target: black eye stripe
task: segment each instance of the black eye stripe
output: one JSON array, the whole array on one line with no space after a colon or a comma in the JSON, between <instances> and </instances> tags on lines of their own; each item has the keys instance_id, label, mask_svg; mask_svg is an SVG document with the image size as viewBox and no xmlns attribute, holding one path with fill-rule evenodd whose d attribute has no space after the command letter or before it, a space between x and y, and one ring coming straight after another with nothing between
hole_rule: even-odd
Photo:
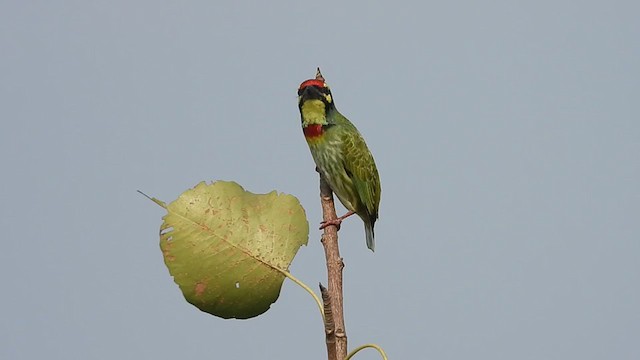
<instances>
[{"instance_id":1,"label":"black eye stripe","mask_svg":"<svg viewBox=\"0 0 640 360\"><path fill-rule=\"evenodd\" d=\"M327 87L311 86L316 89L321 93L325 95L330 95L331 93L328 87ZM298 96L302 95L303 92L307 87L303 88L300 88L298 91Z\"/></svg>"}]
</instances>

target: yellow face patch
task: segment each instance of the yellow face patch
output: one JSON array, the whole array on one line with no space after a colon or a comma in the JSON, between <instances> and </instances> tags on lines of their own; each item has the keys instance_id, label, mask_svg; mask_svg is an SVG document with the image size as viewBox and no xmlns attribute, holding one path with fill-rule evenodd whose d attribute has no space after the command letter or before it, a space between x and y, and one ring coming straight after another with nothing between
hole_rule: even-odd
<instances>
[{"instance_id":1,"label":"yellow face patch","mask_svg":"<svg viewBox=\"0 0 640 360\"><path fill-rule=\"evenodd\" d=\"M332 99L331 94L324 94L324 96L326 100L328 103L332 103Z\"/></svg>"},{"instance_id":2,"label":"yellow face patch","mask_svg":"<svg viewBox=\"0 0 640 360\"><path fill-rule=\"evenodd\" d=\"M325 108L325 104L323 101L316 99L311 99L313 100L308 100L303 103L301 108L302 122L303 127L314 124L318 124L323 125L327 124L326 117Z\"/></svg>"}]
</instances>

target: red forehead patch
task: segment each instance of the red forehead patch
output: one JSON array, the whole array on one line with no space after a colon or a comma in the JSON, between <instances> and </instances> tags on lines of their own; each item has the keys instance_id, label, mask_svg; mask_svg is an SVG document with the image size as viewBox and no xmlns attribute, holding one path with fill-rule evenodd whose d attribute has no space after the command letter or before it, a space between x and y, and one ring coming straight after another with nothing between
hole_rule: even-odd
<instances>
[{"instance_id":1,"label":"red forehead patch","mask_svg":"<svg viewBox=\"0 0 640 360\"><path fill-rule=\"evenodd\" d=\"M305 81L300 85L299 89L301 89L305 88L309 86L317 86L321 88L326 86L324 81L316 79L310 79Z\"/></svg>"}]
</instances>

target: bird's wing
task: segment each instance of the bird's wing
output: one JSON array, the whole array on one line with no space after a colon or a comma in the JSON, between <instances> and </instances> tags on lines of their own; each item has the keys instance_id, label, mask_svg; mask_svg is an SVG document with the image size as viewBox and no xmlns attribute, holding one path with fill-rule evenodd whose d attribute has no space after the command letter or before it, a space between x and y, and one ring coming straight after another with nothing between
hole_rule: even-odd
<instances>
[{"instance_id":1,"label":"bird's wing","mask_svg":"<svg viewBox=\"0 0 640 360\"><path fill-rule=\"evenodd\" d=\"M354 128L355 132L348 132L343 135L343 153L345 161L344 166L347 173L353 182L361 202L365 207L367 212L374 221L377 217L381 191L378 172L373 157L360 133Z\"/></svg>"}]
</instances>

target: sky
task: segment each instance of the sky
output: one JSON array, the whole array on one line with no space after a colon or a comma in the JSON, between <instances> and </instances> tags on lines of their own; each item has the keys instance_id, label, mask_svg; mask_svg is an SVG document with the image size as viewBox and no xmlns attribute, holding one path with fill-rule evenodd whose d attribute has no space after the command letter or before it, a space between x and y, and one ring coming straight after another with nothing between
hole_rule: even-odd
<instances>
[{"instance_id":1,"label":"sky","mask_svg":"<svg viewBox=\"0 0 640 360\"><path fill-rule=\"evenodd\" d=\"M379 343L392 359L640 359L640 55L638 1L542 1L353 2L125 1L0 1L0 163L3 170L0 193L2 295L0 299L0 359L135 359L216 358L326 359L323 327L314 302L300 287L286 280L279 299L265 314L251 320L223 320L201 312L186 302L162 261L158 232L165 211L137 193L137 189L168 202L201 181L233 180L255 194L276 190L297 196L312 226L308 246L301 248L289 270L312 287L327 280L318 224L321 219L317 173L300 128L296 89L320 66L339 110L356 124L375 157L382 184L380 218L376 225L376 253L366 249L362 223L355 217L344 222L339 237L345 265L345 318L350 350L364 343ZM371 348L355 358L380 359Z\"/></svg>"}]
</instances>

